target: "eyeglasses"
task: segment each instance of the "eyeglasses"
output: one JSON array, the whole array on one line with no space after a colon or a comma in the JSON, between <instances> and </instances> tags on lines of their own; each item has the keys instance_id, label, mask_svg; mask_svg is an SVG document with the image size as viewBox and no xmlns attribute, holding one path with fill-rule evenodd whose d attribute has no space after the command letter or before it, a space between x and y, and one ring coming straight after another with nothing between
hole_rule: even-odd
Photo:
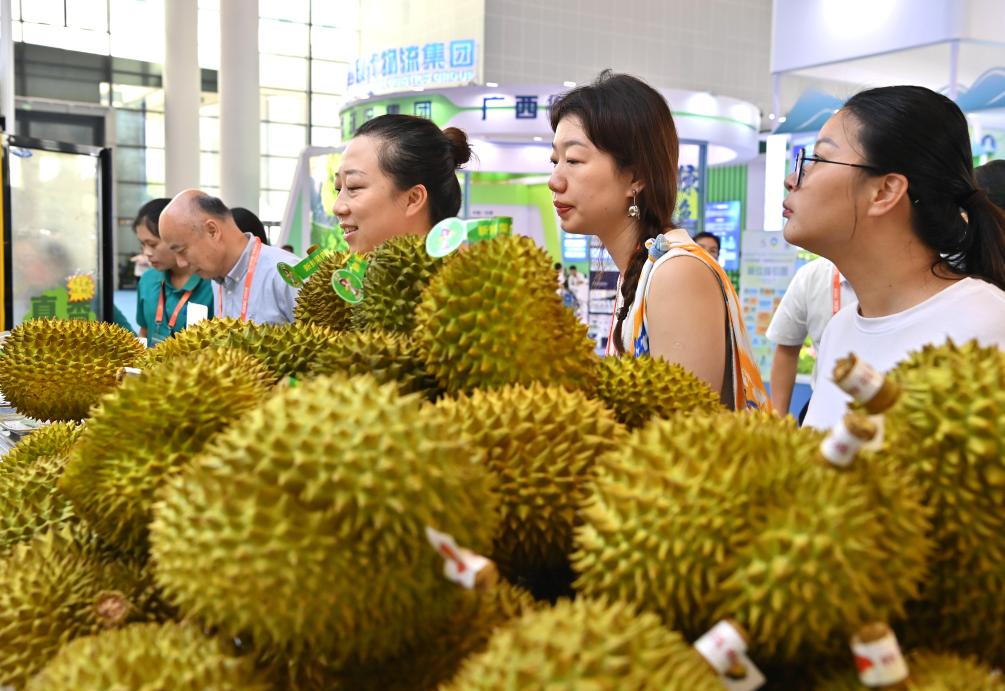
<instances>
[{"instance_id":1,"label":"eyeglasses","mask_svg":"<svg viewBox=\"0 0 1005 691\"><path fill-rule=\"evenodd\" d=\"M870 170L876 173L880 173L879 169L871 165L839 162L806 155L806 150L804 147L800 152L796 162L795 170L796 180L795 188L800 187L806 170L811 167L813 162L818 162L860 168Z\"/></svg>"}]
</instances>

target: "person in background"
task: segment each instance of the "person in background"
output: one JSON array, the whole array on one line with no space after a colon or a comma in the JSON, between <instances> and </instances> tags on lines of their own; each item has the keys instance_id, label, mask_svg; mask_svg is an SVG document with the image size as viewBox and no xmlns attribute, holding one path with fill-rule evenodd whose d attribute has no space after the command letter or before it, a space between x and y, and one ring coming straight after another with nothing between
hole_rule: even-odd
<instances>
[{"instance_id":1,"label":"person in background","mask_svg":"<svg viewBox=\"0 0 1005 691\"><path fill-rule=\"evenodd\" d=\"M632 76L603 72L594 83L576 88L561 97L550 109L553 132L552 173L548 185L564 232L597 235L621 273L614 321L608 341L608 355L651 356L679 364L709 384L729 409L770 408L769 402L754 361L734 289L724 271L683 229L675 228L672 221L676 200L679 141L672 116L664 96L648 85Z\"/></svg>"},{"instance_id":2,"label":"person in background","mask_svg":"<svg viewBox=\"0 0 1005 691\"><path fill-rule=\"evenodd\" d=\"M189 268L202 277L213 281L214 314L218 317L228 317L256 323L292 323L297 290L285 282L277 270L277 263L297 264L298 260L294 255L264 243L250 234L241 232L230 211L222 201L199 190L191 189L179 193L165 208L160 217L161 236L176 257L179 266Z\"/></svg>"},{"instance_id":3,"label":"person in background","mask_svg":"<svg viewBox=\"0 0 1005 691\"><path fill-rule=\"evenodd\" d=\"M437 222L457 215L461 207L461 191L456 172L472 156L465 132L455 128L440 129L430 119L400 114L387 114L369 120L358 129L343 153L335 182L338 194L333 210L351 251L365 254L392 237L409 234L425 235Z\"/></svg>"},{"instance_id":4,"label":"person in background","mask_svg":"<svg viewBox=\"0 0 1005 691\"><path fill-rule=\"evenodd\" d=\"M191 304L205 307L207 319L213 316L213 301L210 281L195 274L190 266L180 266L174 254L160 236L159 217L170 201L167 197L149 201L141 207L133 223L133 229L140 243L142 251L151 267L140 277L137 287L137 305L136 320L141 338L146 338L149 348L186 328L189 322L188 315Z\"/></svg>"},{"instance_id":5,"label":"person in background","mask_svg":"<svg viewBox=\"0 0 1005 691\"><path fill-rule=\"evenodd\" d=\"M811 156L802 151L785 183L789 193L784 203L785 240L832 260L854 288L859 304L845 307L826 325L818 355L818 378L804 423L815 428L830 428L845 415L850 398L829 378L837 360L851 353L884 373L926 344L939 345L950 339L960 344L975 338L983 346L1005 346L1005 215L974 182L970 137L966 117L950 98L918 85L874 88L855 95L823 125Z\"/></svg>"},{"instance_id":6,"label":"person in background","mask_svg":"<svg viewBox=\"0 0 1005 691\"><path fill-rule=\"evenodd\" d=\"M993 160L974 169L974 176L977 187L984 189L989 199L998 207L1005 210L1005 160Z\"/></svg>"},{"instance_id":7,"label":"person in background","mask_svg":"<svg viewBox=\"0 0 1005 691\"><path fill-rule=\"evenodd\" d=\"M766 332L766 338L776 344L772 365L770 385L773 408L783 416L789 410L797 372L800 351L808 336L815 351L819 350L821 338L826 325L839 310L856 302L854 290L832 262L822 257L803 265L797 270L774 314ZM808 407L808 401L797 417L801 423ZM816 373L814 369L810 386L815 385Z\"/></svg>"},{"instance_id":8,"label":"person in background","mask_svg":"<svg viewBox=\"0 0 1005 691\"><path fill-rule=\"evenodd\" d=\"M575 265L569 267L568 274L566 280L566 287L573 297L573 304L577 315L581 321L588 322L588 301L589 297L588 280L583 274L580 273Z\"/></svg>"},{"instance_id":9,"label":"person in background","mask_svg":"<svg viewBox=\"0 0 1005 691\"><path fill-rule=\"evenodd\" d=\"M244 233L249 233L254 237L260 239L265 246L270 244L264 225L255 213L243 207L235 207L231 209L231 213L239 229Z\"/></svg>"},{"instance_id":10,"label":"person in background","mask_svg":"<svg viewBox=\"0 0 1005 691\"><path fill-rule=\"evenodd\" d=\"M709 254L714 259L718 262L721 247L719 238L714 234L707 232L700 232L694 236L693 240Z\"/></svg>"}]
</instances>

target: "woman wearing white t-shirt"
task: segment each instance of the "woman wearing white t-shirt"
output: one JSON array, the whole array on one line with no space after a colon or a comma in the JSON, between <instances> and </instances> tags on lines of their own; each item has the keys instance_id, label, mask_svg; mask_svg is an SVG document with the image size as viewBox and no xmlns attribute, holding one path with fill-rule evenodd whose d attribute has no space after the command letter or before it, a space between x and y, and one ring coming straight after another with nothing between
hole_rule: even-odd
<instances>
[{"instance_id":1,"label":"woman wearing white t-shirt","mask_svg":"<svg viewBox=\"0 0 1005 691\"><path fill-rule=\"evenodd\" d=\"M832 260L856 291L860 303L841 310L827 325L818 354L818 379L804 424L825 429L841 419L849 399L829 378L836 360L852 352L884 372L926 344L940 344L950 338L959 343L975 338L983 345L1005 346L1005 214L990 202L985 191L975 186L967 121L957 106L946 97L922 87L898 86L873 89L855 95L823 126L811 157L803 154L785 183L789 193L784 205L786 240Z\"/></svg>"}]
</instances>

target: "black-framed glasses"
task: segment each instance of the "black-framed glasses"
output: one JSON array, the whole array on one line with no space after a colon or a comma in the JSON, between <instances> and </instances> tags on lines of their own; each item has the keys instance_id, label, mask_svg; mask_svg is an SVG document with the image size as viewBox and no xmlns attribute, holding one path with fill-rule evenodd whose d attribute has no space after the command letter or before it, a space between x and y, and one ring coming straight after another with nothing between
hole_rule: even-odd
<instances>
[{"instance_id":1,"label":"black-framed glasses","mask_svg":"<svg viewBox=\"0 0 1005 691\"><path fill-rule=\"evenodd\" d=\"M876 173L880 173L879 169L871 165L840 162L806 155L806 150L804 147L800 152L796 162L795 171L796 179L795 188L799 188L807 168L812 167L812 163L817 162L840 165L865 169L870 170ZM808 167L807 162L811 162Z\"/></svg>"}]
</instances>

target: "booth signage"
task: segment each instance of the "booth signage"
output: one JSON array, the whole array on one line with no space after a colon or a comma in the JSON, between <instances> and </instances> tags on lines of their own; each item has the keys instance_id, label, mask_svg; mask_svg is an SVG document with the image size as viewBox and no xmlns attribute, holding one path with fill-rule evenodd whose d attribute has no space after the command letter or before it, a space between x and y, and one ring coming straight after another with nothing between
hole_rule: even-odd
<instances>
[{"instance_id":1,"label":"booth signage","mask_svg":"<svg viewBox=\"0 0 1005 691\"><path fill-rule=\"evenodd\" d=\"M347 81L348 92L352 95L365 95L369 93L397 91L411 88L432 86L437 87L464 85L472 82L476 79L477 59L477 41L471 38L434 42L385 49L373 52L356 60L349 71Z\"/></svg>"}]
</instances>

